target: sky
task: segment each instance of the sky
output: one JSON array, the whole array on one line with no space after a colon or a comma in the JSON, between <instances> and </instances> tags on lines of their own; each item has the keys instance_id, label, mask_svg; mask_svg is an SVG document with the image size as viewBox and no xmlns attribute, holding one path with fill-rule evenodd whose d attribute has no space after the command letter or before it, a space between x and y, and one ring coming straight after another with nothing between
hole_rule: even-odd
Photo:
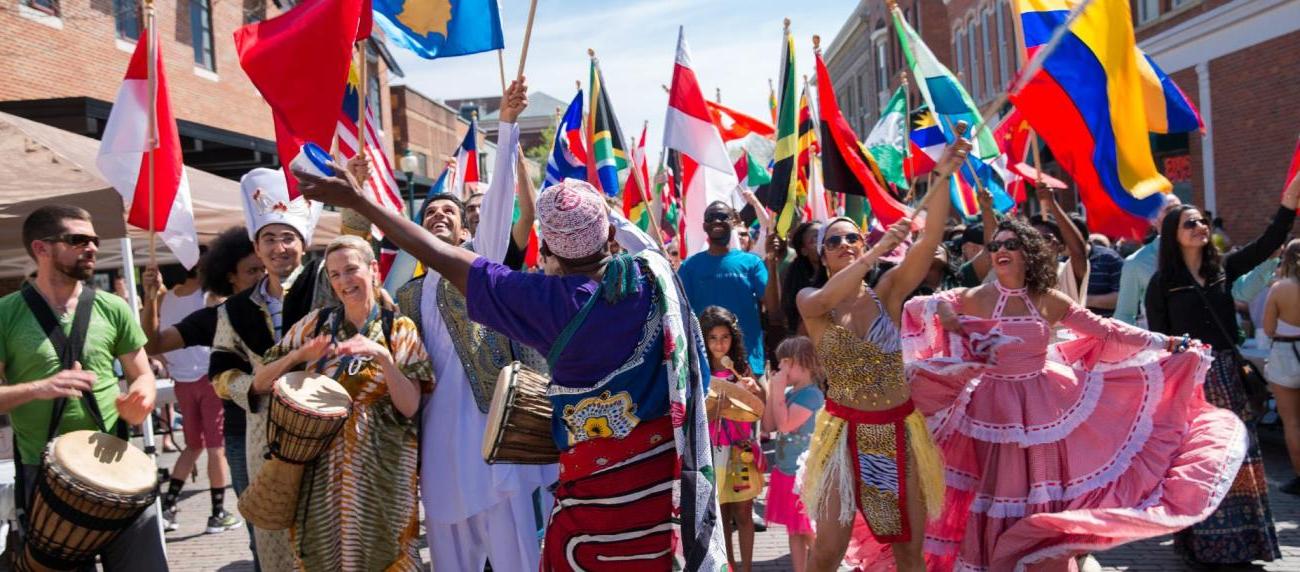
<instances>
[{"instance_id":1,"label":"sky","mask_svg":"<svg viewBox=\"0 0 1300 572\"><path fill-rule=\"evenodd\" d=\"M660 86L670 83L679 26L684 26L695 72L706 97L712 100L718 87L724 104L760 118L768 118L768 79L778 79L783 18L790 17L799 75L814 76L811 35L822 35L822 49L826 49L856 6L858 0L603 0L539 0L525 71L531 91L542 91L562 101L572 100L578 79L587 90L589 67L588 48L596 50L608 92L625 137L638 137L643 123L648 120L647 154L652 162L658 154L668 97ZM425 61L407 50L395 46L392 51L406 74L391 83L407 85L436 100L500 94L500 82L496 52ZM529 4L529 0L501 0L507 80L517 71Z\"/></svg>"}]
</instances>

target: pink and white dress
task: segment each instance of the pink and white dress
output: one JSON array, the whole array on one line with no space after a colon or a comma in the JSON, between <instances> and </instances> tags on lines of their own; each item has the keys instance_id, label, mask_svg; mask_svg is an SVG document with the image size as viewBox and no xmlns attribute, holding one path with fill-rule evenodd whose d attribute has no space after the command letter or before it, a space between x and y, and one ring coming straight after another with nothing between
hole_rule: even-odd
<instances>
[{"instance_id":1,"label":"pink and white dress","mask_svg":"<svg viewBox=\"0 0 1300 572\"><path fill-rule=\"evenodd\" d=\"M1058 325L1075 333L1075 339L1050 345L1052 326L1040 316L1024 290L1004 289L999 283L999 300L991 320L963 316L964 334L943 331L937 316L938 303L946 301L960 314L962 289L911 300L905 307L902 332L907 374L914 397L945 457L946 492L944 517L927 524L925 545L929 570L1073 570L1075 556L1180 530L1209 516L1229 489L1246 450L1246 429L1234 414L1206 403L1201 387L1212 358L1204 348L1174 355L1165 351L1167 337L1100 317L1073 305ZM1022 299L1030 315L1004 316L1008 299Z\"/></svg>"}]
</instances>

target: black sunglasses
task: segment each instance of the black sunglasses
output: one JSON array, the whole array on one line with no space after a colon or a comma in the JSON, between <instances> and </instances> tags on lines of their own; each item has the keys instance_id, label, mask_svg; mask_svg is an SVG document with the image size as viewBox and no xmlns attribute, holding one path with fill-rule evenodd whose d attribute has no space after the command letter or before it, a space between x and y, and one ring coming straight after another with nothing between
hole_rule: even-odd
<instances>
[{"instance_id":1,"label":"black sunglasses","mask_svg":"<svg viewBox=\"0 0 1300 572\"><path fill-rule=\"evenodd\" d=\"M1019 251L1024 246L1021 240L1017 238L1013 238L1001 241L994 240L989 242L986 247L991 252L997 252L1005 248L1009 252Z\"/></svg>"},{"instance_id":2,"label":"black sunglasses","mask_svg":"<svg viewBox=\"0 0 1300 572\"><path fill-rule=\"evenodd\" d=\"M862 241L862 235L858 233L846 233L846 234L827 237L824 242L825 246L829 249L838 248L842 243L850 245L857 244Z\"/></svg>"},{"instance_id":3,"label":"black sunglasses","mask_svg":"<svg viewBox=\"0 0 1300 572\"><path fill-rule=\"evenodd\" d=\"M1181 223L1182 228L1190 230L1202 226L1209 226L1205 219L1201 218L1193 218Z\"/></svg>"},{"instance_id":4,"label":"black sunglasses","mask_svg":"<svg viewBox=\"0 0 1300 572\"><path fill-rule=\"evenodd\" d=\"M82 248L89 244L93 244L98 248L100 244L100 238L94 235L74 234L66 233L42 239L41 240L47 242L61 242L77 248Z\"/></svg>"},{"instance_id":5,"label":"black sunglasses","mask_svg":"<svg viewBox=\"0 0 1300 572\"><path fill-rule=\"evenodd\" d=\"M722 211L714 211L705 214L704 221L707 223L729 222L732 218L730 214Z\"/></svg>"}]
</instances>

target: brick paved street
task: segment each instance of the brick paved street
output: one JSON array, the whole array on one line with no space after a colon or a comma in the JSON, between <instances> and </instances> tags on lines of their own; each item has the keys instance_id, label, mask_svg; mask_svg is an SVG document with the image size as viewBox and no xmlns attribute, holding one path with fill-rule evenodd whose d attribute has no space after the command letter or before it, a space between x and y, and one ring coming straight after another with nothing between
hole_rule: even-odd
<instances>
[{"instance_id":1,"label":"brick paved street","mask_svg":"<svg viewBox=\"0 0 1300 572\"><path fill-rule=\"evenodd\" d=\"M199 482L187 485L181 504L181 528L168 534L168 549L173 571L180 572L219 571L228 572L252 570L246 532L243 528L216 535L205 535L203 531L209 507L205 476L200 475ZM1283 559L1252 569L1271 572L1300 572L1300 498L1278 492L1275 488L1290 478L1290 469L1279 434L1265 433L1264 443L1273 511L1282 545ZM1171 538L1166 537L1124 546L1097 556L1106 571L1160 572L1186 569L1173 553ZM773 526L767 532L759 533L756 539L754 570L761 572L777 572L791 569L784 527ZM229 510L235 510L235 498L229 494L226 502ZM169 465L175 454L164 456L164 464Z\"/></svg>"}]
</instances>

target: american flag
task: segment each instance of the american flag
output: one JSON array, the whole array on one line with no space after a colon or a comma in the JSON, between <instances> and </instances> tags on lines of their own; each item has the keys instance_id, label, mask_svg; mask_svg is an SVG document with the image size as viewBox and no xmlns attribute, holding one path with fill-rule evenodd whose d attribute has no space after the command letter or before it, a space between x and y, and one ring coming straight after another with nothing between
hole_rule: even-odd
<instances>
[{"instance_id":1,"label":"american flag","mask_svg":"<svg viewBox=\"0 0 1300 572\"><path fill-rule=\"evenodd\" d=\"M380 205L400 213L404 211L404 205L391 162L386 151L387 145L381 133L376 127L378 123L374 110L367 100L365 126L366 130L365 145L365 152L372 165L371 176L364 185L365 191ZM358 120L360 76L354 62L349 74L348 84L336 131L337 148L345 161L349 160L357 154L358 144ZM372 225L371 233L374 238L381 239L384 233Z\"/></svg>"}]
</instances>

